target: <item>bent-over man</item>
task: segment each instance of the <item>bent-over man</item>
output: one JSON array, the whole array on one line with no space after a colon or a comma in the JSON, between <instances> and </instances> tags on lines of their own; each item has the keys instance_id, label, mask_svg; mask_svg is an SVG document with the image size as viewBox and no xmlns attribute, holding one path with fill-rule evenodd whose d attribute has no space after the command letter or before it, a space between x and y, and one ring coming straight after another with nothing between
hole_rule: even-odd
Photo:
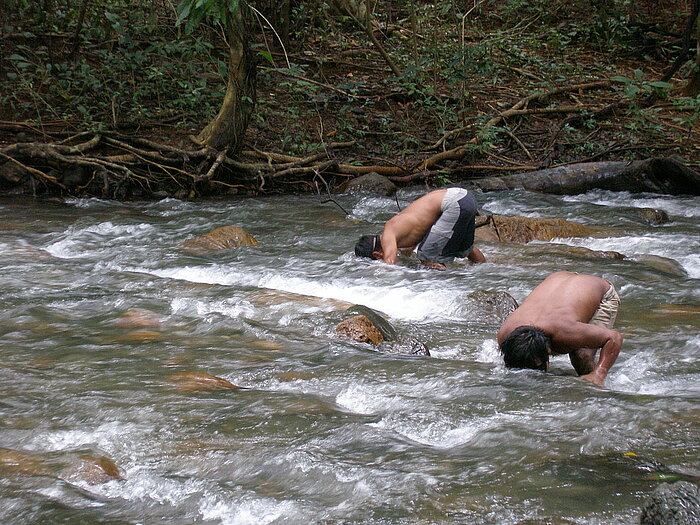
<instances>
[{"instance_id":1,"label":"bent-over man","mask_svg":"<svg viewBox=\"0 0 700 525\"><path fill-rule=\"evenodd\" d=\"M432 191L416 200L395 216L385 223L383 231L380 235L367 235L360 237L355 247L355 255L376 259L380 259L389 264L395 264L398 251L409 255L417 246L417 256L426 266L441 269L458 257L467 257L470 261L479 263L487 261L482 252L474 246L475 217L478 213L476 200L473 194L462 188L451 188Z\"/></svg>"},{"instance_id":2,"label":"bent-over man","mask_svg":"<svg viewBox=\"0 0 700 525\"><path fill-rule=\"evenodd\" d=\"M497 339L507 367L547 370L550 355L568 354L572 364L581 378L601 386L609 370L619 354L623 341L621 334L612 329L620 302L619 296L610 282L599 277L562 271L552 274L536 287L518 308L505 319L498 333ZM596 363L595 356L598 348L601 353Z\"/></svg>"}]
</instances>

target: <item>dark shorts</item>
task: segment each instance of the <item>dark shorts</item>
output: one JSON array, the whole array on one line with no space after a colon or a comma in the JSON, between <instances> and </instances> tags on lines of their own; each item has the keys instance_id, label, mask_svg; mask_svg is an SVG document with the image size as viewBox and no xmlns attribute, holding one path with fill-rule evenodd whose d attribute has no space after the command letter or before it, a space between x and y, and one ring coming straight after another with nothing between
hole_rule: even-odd
<instances>
[{"instance_id":1,"label":"dark shorts","mask_svg":"<svg viewBox=\"0 0 700 525\"><path fill-rule=\"evenodd\" d=\"M420 260L426 262L450 263L456 258L466 257L470 252L474 243L475 225L475 217L478 213L476 200L473 194L462 188L449 188L444 196L441 208L442 213L427 233L417 248L417 255Z\"/></svg>"}]
</instances>

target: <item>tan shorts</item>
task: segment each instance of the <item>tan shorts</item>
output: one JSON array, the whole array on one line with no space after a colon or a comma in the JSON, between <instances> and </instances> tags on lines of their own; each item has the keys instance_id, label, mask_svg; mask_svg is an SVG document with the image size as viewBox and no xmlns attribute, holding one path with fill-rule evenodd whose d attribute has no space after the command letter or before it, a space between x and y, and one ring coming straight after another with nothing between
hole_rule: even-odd
<instances>
[{"instance_id":1,"label":"tan shorts","mask_svg":"<svg viewBox=\"0 0 700 525\"><path fill-rule=\"evenodd\" d=\"M603 296L599 306L588 323L594 325L612 329L615 322L620 302L619 296L612 283L608 281L610 287Z\"/></svg>"}]
</instances>

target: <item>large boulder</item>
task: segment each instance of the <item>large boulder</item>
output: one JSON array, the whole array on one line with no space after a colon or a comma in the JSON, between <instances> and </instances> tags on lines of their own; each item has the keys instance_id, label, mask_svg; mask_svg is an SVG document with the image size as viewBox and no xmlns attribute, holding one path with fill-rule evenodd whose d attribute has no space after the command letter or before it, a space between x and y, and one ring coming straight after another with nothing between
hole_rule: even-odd
<instances>
[{"instance_id":1,"label":"large boulder","mask_svg":"<svg viewBox=\"0 0 700 525\"><path fill-rule=\"evenodd\" d=\"M475 239L481 241L507 242L524 244L534 240L547 241L559 237L588 237L601 230L560 218L536 218L517 216L509 216L491 215L488 221L480 220L484 224L476 229Z\"/></svg>"},{"instance_id":2,"label":"large boulder","mask_svg":"<svg viewBox=\"0 0 700 525\"><path fill-rule=\"evenodd\" d=\"M182 243L182 248L188 252L197 255L212 251L216 251L241 247L256 246L261 245L256 239L242 228L237 226L224 226L213 230L203 235L187 240Z\"/></svg>"},{"instance_id":3,"label":"large boulder","mask_svg":"<svg viewBox=\"0 0 700 525\"><path fill-rule=\"evenodd\" d=\"M372 194L382 196L390 196L395 194L397 190L397 186L386 177L374 172L371 172L352 179L340 186L339 193L368 194Z\"/></svg>"},{"instance_id":4,"label":"large boulder","mask_svg":"<svg viewBox=\"0 0 700 525\"><path fill-rule=\"evenodd\" d=\"M647 499L642 509L640 520L640 525L700 525L700 487L687 481L679 481L673 484L663 483L658 486Z\"/></svg>"}]
</instances>

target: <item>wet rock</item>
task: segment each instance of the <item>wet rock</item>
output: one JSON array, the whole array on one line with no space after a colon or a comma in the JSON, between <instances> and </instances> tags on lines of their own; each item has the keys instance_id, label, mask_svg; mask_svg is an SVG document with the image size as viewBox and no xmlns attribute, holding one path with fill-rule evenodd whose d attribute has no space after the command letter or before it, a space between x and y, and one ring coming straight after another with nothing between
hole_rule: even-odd
<instances>
[{"instance_id":1,"label":"wet rock","mask_svg":"<svg viewBox=\"0 0 700 525\"><path fill-rule=\"evenodd\" d=\"M409 336L398 337L397 341L384 341L378 345L379 352L405 355L424 356L429 357L430 353L425 344L414 338Z\"/></svg>"},{"instance_id":2,"label":"wet rock","mask_svg":"<svg viewBox=\"0 0 700 525\"><path fill-rule=\"evenodd\" d=\"M640 525L700 525L700 487L692 483L684 481L680 481L672 484L663 483L656 487L644 504L640 518Z\"/></svg>"},{"instance_id":3,"label":"wet rock","mask_svg":"<svg viewBox=\"0 0 700 525\"><path fill-rule=\"evenodd\" d=\"M114 461L105 456L90 454L79 454L72 463L63 473L61 477L71 481L81 481L93 485L105 483L114 480L122 480L124 479L119 468Z\"/></svg>"},{"instance_id":4,"label":"wet rock","mask_svg":"<svg viewBox=\"0 0 700 525\"><path fill-rule=\"evenodd\" d=\"M578 247L570 246L566 248L571 252L571 253L587 257L600 258L605 258L616 259L621 260L626 258L626 256L618 252L614 251L607 251L593 250L583 247Z\"/></svg>"},{"instance_id":5,"label":"wet rock","mask_svg":"<svg viewBox=\"0 0 700 525\"><path fill-rule=\"evenodd\" d=\"M396 194L397 186L387 178L375 172L373 172L354 178L340 186L339 193L368 194L373 194L383 196L390 196Z\"/></svg>"},{"instance_id":6,"label":"wet rock","mask_svg":"<svg viewBox=\"0 0 700 525\"><path fill-rule=\"evenodd\" d=\"M13 474L21 474L30 475L47 476L51 474L50 470L45 459L39 454L9 449L4 448L0 448L0 474L4 475Z\"/></svg>"},{"instance_id":7,"label":"wet rock","mask_svg":"<svg viewBox=\"0 0 700 525\"><path fill-rule=\"evenodd\" d=\"M187 252L198 255L212 251L216 251L241 247L256 246L261 245L254 237L238 226L224 226L213 230L203 235L184 241L181 246Z\"/></svg>"},{"instance_id":8,"label":"wet rock","mask_svg":"<svg viewBox=\"0 0 700 525\"><path fill-rule=\"evenodd\" d=\"M116 326L126 328L141 328L145 327L156 328L160 328L161 324L162 316L150 310L139 308L132 308L122 314L112 322Z\"/></svg>"},{"instance_id":9,"label":"wet rock","mask_svg":"<svg viewBox=\"0 0 700 525\"><path fill-rule=\"evenodd\" d=\"M346 309L352 306L352 303L330 298L325 298L275 290L260 290L252 293L247 296L247 300L257 306L271 306L289 303L295 303L318 307L332 307L336 309Z\"/></svg>"},{"instance_id":10,"label":"wet rock","mask_svg":"<svg viewBox=\"0 0 700 525\"><path fill-rule=\"evenodd\" d=\"M17 185L29 179L30 175L28 171L23 167L13 162L9 162L0 163L0 178L12 185Z\"/></svg>"},{"instance_id":11,"label":"wet rock","mask_svg":"<svg viewBox=\"0 0 700 525\"><path fill-rule=\"evenodd\" d=\"M124 479L116 463L106 456L89 453L39 453L0 448L0 474L20 474L36 476L48 476L67 480L73 482L85 482L92 485L104 483L116 479L120 480Z\"/></svg>"},{"instance_id":12,"label":"wet rock","mask_svg":"<svg viewBox=\"0 0 700 525\"><path fill-rule=\"evenodd\" d=\"M508 216L492 215L488 223L482 227L476 229L475 239L481 241L507 242L525 244L534 240L547 241L559 237L585 237L590 236L601 230L560 218L536 218L517 216Z\"/></svg>"},{"instance_id":13,"label":"wet rock","mask_svg":"<svg viewBox=\"0 0 700 525\"><path fill-rule=\"evenodd\" d=\"M667 274L682 277L687 277L688 275L685 269L676 260L651 254L641 254L643 255L638 255L633 258L636 261Z\"/></svg>"},{"instance_id":14,"label":"wet rock","mask_svg":"<svg viewBox=\"0 0 700 525\"><path fill-rule=\"evenodd\" d=\"M392 341L397 339L397 333L394 327L383 317L379 313L368 307L361 305L353 305L346 310L348 313L352 313L364 316L369 319L381 334L384 340Z\"/></svg>"},{"instance_id":15,"label":"wet rock","mask_svg":"<svg viewBox=\"0 0 700 525\"><path fill-rule=\"evenodd\" d=\"M241 388L222 378L205 373L189 371L172 374L168 379L170 383L174 384L177 389L182 392L225 390L237 390Z\"/></svg>"},{"instance_id":16,"label":"wet rock","mask_svg":"<svg viewBox=\"0 0 700 525\"><path fill-rule=\"evenodd\" d=\"M159 332L150 330L140 329L136 329L138 330L133 330L123 335L116 338L116 341L122 343L133 343L148 342L157 341L163 338L163 334Z\"/></svg>"},{"instance_id":17,"label":"wet rock","mask_svg":"<svg viewBox=\"0 0 700 525\"><path fill-rule=\"evenodd\" d=\"M423 343L413 337L398 334L396 330L387 320L374 310L362 305L354 305L346 310L349 314L357 314L341 323L336 327L336 332L346 336L358 342L367 342L376 346L377 350L383 353L423 356L430 356L428 349Z\"/></svg>"},{"instance_id":18,"label":"wet rock","mask_svg":"<svg viewBox=\"0 0 700 525\"><path fill-rule=\"evenodd\" d=\"M667 213L663 210L651 208L638 208L638 214L643 220L649 224L654 225L665 224L669 222L669 217Z\"/></svg>"},{"instance_id":19,"label":"wet rock","mask_svg":"<svg viewBox=\"0 0 700 525\"><path fill-rule=\"evenodd\" d=\"M340 323L335 329L336 333L343 335L357 342L365 343L369 343L376 345L384 341L384 338L379 330L369 318L364 315L356 315Z\"/></svg>"},{"instance_id":20,"label":"wet rock","mask_svg":"<svg viewBox=\"0 0 700 525\"><path fill-rule=\"evenodd\" d=\"M477 290L467 294L459 311L468 319L477 319L489 321L500 325L505 319L509 315L518 307L517 301L509 294L503 291L481 290Z\"/></svg>"}]
</instances>

